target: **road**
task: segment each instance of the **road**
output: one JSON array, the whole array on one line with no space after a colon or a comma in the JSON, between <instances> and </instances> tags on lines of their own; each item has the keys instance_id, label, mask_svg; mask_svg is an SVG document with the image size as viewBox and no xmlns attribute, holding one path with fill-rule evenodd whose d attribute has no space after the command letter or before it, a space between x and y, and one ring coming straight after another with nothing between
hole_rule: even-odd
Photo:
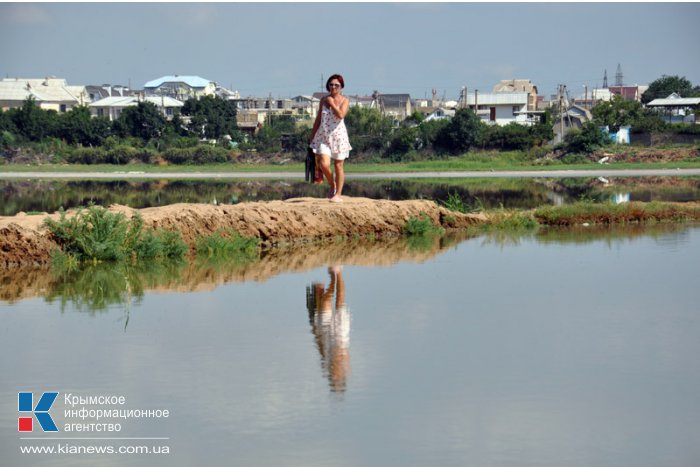
<instances>
[{"instance_id":1,"label":"road","mask_svg":"<svg viewBox=\"0 0 700 467\"><path fill-rule=\"evenodd\" d=\"M578 170L502 171L451 171L409 172L346 173L346 179L398 179L421 178L574 178L597 177L631 177L654 176L700 176L700 168L695 169L612 169ZM300 172L223 172L218 173L198 172L177 173L161 172L132 172L126 171L104 172L4 172L0 171L0 179L158 179L304 179L304 174Z\"/></svg>"}]
</instances>

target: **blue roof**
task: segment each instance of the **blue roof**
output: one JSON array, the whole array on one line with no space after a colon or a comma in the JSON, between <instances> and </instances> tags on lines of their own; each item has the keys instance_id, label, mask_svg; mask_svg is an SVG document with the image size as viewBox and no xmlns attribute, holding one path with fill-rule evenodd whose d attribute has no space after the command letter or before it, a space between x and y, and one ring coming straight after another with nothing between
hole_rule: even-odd
<instances>
[{"instance_id":1,"label":"blue roof","mask_svg":"<svg viewBox=\"0 0 700 467\"><path fill-rule=\"evenodd\" d=\"M202 88L207 86L211 81L197 76L175 75L170 75L168 76L164 76L155 80L150 81L145 84L143 88L156 88L167 82L183 82L191 87L198 88Z\"/></svg>"}]
</instances>

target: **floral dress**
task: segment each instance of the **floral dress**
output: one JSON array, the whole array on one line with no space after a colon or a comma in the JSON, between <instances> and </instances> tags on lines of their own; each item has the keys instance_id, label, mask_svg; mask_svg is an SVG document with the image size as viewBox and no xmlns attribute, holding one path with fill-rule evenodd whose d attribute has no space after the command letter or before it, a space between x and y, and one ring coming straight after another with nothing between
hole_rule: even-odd
<instances>
[{"instance_id":1,"label":"floral dress","mask_svg":"<svg viewBox=\"0 0 700 467\"><path fill-rule=\"evenodd\" d=\"M322 111L321 120L320 125L310 145L318 155L322 145L327 146L333 155L338 154L348 153L352 148L350 144L344 119L338 118L333 112L331 108L324 105Z\"/></svg>"}]
</instances>

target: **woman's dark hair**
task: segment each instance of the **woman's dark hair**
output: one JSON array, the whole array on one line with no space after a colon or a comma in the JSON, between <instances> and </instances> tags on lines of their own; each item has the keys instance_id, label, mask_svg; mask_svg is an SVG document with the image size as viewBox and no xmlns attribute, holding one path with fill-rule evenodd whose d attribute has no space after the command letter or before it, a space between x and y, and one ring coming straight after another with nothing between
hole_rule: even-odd
<instances>
[{"instance_id":1,"label":"woman's dark hair","mask_svg":"<svg viewBox=\"0 0 700 467\"><path fill-rule=\"evenodd\" d=\"M331 81L335 79L339 81L342 90L344 87L344 80L341 74L332 74L328 79L326 83L326 88L330 93L330 87L329 85Z\"/></svg>"}]
</instances>

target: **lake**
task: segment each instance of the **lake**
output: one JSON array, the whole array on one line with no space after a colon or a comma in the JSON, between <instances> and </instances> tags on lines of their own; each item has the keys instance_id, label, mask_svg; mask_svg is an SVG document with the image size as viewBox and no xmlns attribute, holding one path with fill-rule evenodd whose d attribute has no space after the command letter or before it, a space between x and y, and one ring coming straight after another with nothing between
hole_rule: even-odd
<instances>
[{"instance_id":1,"label":"lake","mask_svg":"<svg viewBox=\"0 0 700 467\"><path fill-rule=\"evenodd\" d=\"M544 205L556 205L572 203L583 199L598 202L651 201L674 201L683 202L700 200L700 177L600 177L596 178L540 178L428 179L378 180L348 179L344 193L349 196L396 200L415 199L431 199L444 202L451 196L458 196L471 209L511 208L528 209ZM230 204L249 201L281 200L305 196L325 197L326 189L294 179L267 180L259 179L231 180L111 180L0 180L0 215L7 216L23 212L54 212L61 207L68 209L93 203L105 206L116 203L138 208L161 206L180 202Z\"/></svg>"},{"instance_id":2,"label":"lake","mask_svg":"<svg viewBox=\"0 0 700 467\"><path fill-rule=\"evenodd\" d=\"M700 462L700 327L698 275L700 260L700 226L658 226L649 228L548 230L523 235L459 236L425 241L337 242L313 248L273 251L256 263L172 264L138 268L98 267L65 277L34 268L1 273L0 330L0 449L3 465L71 466L126 465L362 466L367 465L438 466L695 466ZM43 393L59 392L48 412L61 432L43 432L35 415L32 432L18 432L19 418L32 418L32 412L18 412L18 392L33 392L33 408ZM32 447L67 451L53 454L21 454ZM120 426L120 431L93 431L101 423ZM124 410L96 420L97 410ZM93 451L109 447L126 453L98 454Z\"/></svg>"}]
</instances>

